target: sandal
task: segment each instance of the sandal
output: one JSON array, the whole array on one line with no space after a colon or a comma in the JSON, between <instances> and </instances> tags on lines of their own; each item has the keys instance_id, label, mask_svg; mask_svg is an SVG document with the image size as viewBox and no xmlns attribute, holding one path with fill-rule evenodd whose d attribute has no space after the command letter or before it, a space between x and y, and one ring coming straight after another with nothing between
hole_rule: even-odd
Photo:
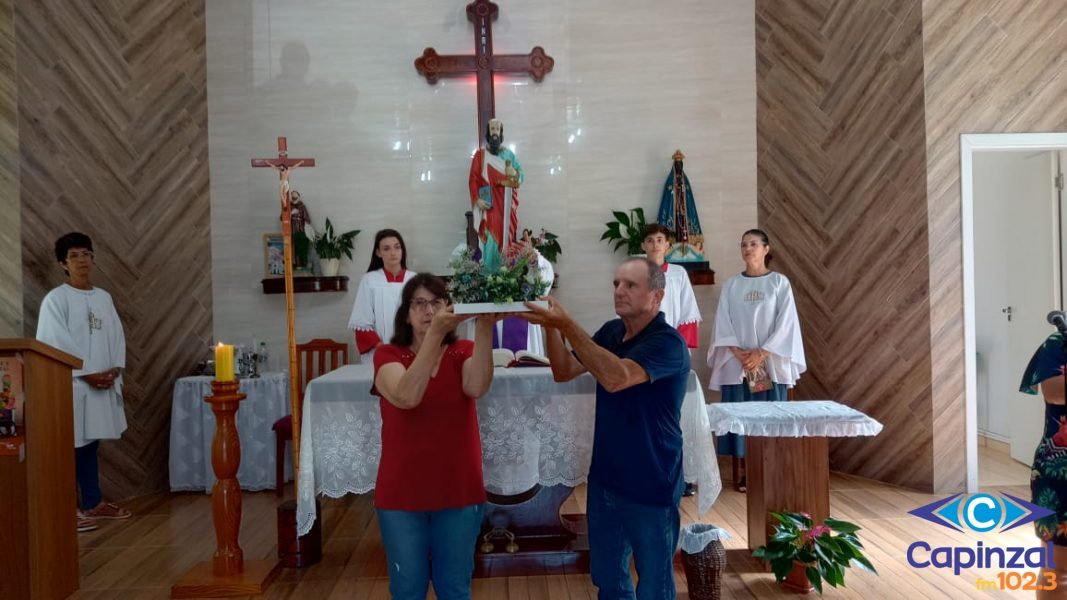
<instances>
[{"instance_id":1,"label":"sandal","mask_svg":"<svg viewBox=\"0 0 1067 600\"><path fill-rule=\"evenodd\" d=\"M88 517L79 514L76 516L77 528L77 532L86 532L96 530L99 526L97 522L94 518Z\"/></svg>"},{"instance_id":2,"label":"sandal","mask_svg":"<svg viewBox=\"0 0 1067 600\"><path fill-rule=\"evenodd\" d=\"M735 486L736 490L741 493L747 493L747 477L742 476Z\"/></svg>"},{"instance_id":3,"label":"sandal","mask_svg":"<svg viewBox=\"0 0 1067 600\"><path fill-rule=\"evenodd\" d=\"M94 508L84 512L84 516L100 519L127 519L133 516L131 512L115 504L106 502L102 502Z\"/></svg>"}]
</instances>

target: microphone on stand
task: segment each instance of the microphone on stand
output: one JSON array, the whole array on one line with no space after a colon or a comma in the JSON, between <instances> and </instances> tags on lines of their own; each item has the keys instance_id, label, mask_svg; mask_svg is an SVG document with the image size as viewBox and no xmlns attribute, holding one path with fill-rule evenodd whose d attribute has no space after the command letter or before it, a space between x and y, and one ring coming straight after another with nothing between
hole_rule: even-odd
<instances>
[{"instance_id":1,"label":"microphone on stand","mask_svg":"<svg viewBox=\"0 0 1067 600\"><path fill-rule=\"evenodd\" d=\"M1059 332L1061 334L1067 337L1067 318L1063 311L1054 310L1048 313L1047 318L1048 323L1055 326Z\"/></svg>"}]
</instances>

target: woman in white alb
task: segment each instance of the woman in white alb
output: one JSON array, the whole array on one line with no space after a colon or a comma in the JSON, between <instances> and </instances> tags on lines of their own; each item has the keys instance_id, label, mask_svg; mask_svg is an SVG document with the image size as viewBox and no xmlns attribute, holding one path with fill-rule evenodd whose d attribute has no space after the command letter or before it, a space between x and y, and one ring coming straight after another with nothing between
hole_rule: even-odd
<instances>
[{"instance_id":1,"label":"woman in white alb","mask_svg":"<svg viewBox=\"0 0 1067 600\"><path fill-rule=\"evenodd\" d=\"M68 281L50 291L41 302L36 338L82 360L82 367L73 371L73 414L76 478L79 494L78 531L97 529L96 519L124 519L132 516L128 510L103 500L99 482L98 450L100 440L118 439L127 427L122 397L123 373L125 366L125 343L123 327L109 293L91 284L91 276L95 265L91 238L84 234L72 231L55 242L55 257L67 275Z\"/></svg>"},{"instance_id":2,"label":"woman in white alb","mask_svg":"<svg viewBox=\"0 0 1067 600\"><path fill-rule=\"evenodd\" d=\"M806 369L800 327L793 294L789 280L782 274L769 270L767 265L771 259L769 241L765 232L753 228L742 236L741 249L746 268L743 272L728 279L720 296L712 341L709 348L708 365L711 370L709 389L721 391L722 402L769 401L786 401L788 391ZM718 437L718 454L734 456L734 481L739 491L745 491L745 476L738 477L738 462L744 468L745 445L743 436L728 434ZM769 388L761 392L750 389L750 376L755 384L765 374Z\"/></svg>"},{"instance_id":3,"label":"woman in white alb","mask_svg":"<svg viewBox=\"0 0 1067 600\"><path fill-rule=\"evenodd\" d=\"M400 304L403 285L416 274L406 270L406 246L401 235L394 229L384 229L377 232L374 244L375 249L367 272L361 279L348 325L349 329L354 330L357 350L363 357L360 361L371 361L373 350L383 343L389 343L393 335L396 312Z\"/></svg>"}]
</instances>

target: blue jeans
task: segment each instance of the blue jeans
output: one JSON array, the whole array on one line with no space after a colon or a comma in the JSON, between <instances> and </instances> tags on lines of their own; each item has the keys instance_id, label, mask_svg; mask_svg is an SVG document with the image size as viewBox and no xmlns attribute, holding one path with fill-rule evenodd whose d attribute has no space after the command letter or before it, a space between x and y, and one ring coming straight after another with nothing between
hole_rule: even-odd
<instances>
[{"instance_id":1,"label":"blue jeans","mask_svg":"<svg viewBox=\"0 0 1067 600\"><path fill-rule=\"evenodd\" d=\"M631 501L603 487L594 481L588 481L587 506L591 576L600 600L631 599L649 600L658 599L674 599L676 595L673 572L673 556L677 546L680 532L680 514L677 506L650 506ZM636 597L629 566L631 553L634 559L638 580Z\"/></svg>"},{"instance_id":2,"label":"blue jeans","mask_svg":"<svg viewBox=\"0 0 1067 600\"><path fill-rule=\"evenodd\" d=\"M102 499L102 495L99 483L99 472L98 459L99 439L84 446L75 449L75 468L76 480L80 494L79 504L82 511L88 511L99 505Z\"/></svg>"},{"instance_id":3,"label":"blue jeans","mask_svg":"<svg viewBox=\"0 0 1067 600\"><path fill-rule=\"evenodd\" d=\"M431 579L438 600L469 600L471 596L471 582L474 564L474 553L484 514L484 504L475 504L456 509L422 512L376 509L385 551L389 574L389 590L393 600L425 600Z\"/></svg>"}]
</instances>

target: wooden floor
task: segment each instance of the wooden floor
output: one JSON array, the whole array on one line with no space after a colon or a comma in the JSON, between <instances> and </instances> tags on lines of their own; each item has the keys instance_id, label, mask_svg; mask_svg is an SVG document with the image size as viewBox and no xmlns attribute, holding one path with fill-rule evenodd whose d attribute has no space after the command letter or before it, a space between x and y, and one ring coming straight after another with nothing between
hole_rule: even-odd
<instances>
[{"instance_id":1,"label":"wooden floor","mask_svg":"<svg viewBox=\"0 0 1067 600\"><path fill-rule=\"evenodd\" d=\"M940 498L845 475L831 475L831 515L855 522L864 528L859 534L880 574L875 576L852 569L846 575L848 589L827 589L827 598L901 598L1032 597L1033 592L995 593L976 590L977 577L993 578L992 570L970 569L955 577L951 572L913 569L906 562L906 548L919 538L937 545L961 544L973 547L981 539L986 546L1038 545L1030 525L1005 533L957 533L908 515L907 511ZM129 521L104 522L99 530L81 535L81 589L74 597L80 600L112 598L133 599L168 598L170 586L196 562L209 559L214 549L209 496L198 494L165 494L129 503L136 516ZM263 598L321 599L388 599L388 580L379 532L373 513L371 494L323 500L324 560L320 564L302 571L285 570ZM473 598L516 600L597 598L587 573L558 576L520 577L474 580ZM269 492L245 493L241 543L247 559L272 558L276 552L275 496ZM741 551L732 552L724 581L724 598L795 598L780 591L773 579ZM1029 500L1029 469L990 447L982 447L980 466L983 491L1004 491ZM729 549L745 548L745 497L727 487L703 522L713 522L727 529L733 537L724 544ZM584 485L565 505L564 513L584 510ZM693 499L683 499L683 523L697 521ZM687 598L685 576L678 566L675 573L680 598ZM729 478L729 468L723 463L723 475Z\"/></svg>"}]
</instances>

